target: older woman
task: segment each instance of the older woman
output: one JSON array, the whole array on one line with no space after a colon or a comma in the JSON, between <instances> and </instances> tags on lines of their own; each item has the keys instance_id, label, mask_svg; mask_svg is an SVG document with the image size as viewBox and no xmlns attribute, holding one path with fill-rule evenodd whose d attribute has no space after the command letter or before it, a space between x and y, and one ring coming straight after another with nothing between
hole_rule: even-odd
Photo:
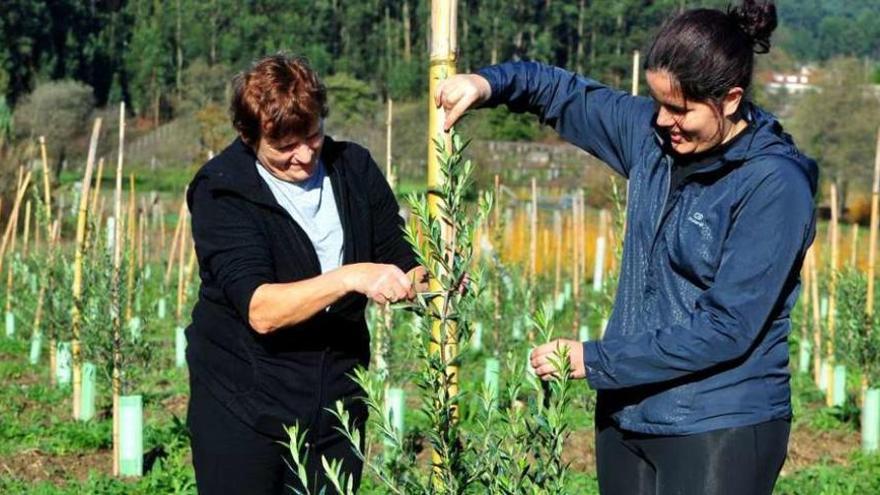
<instances>
[{"instance_id":1,"label":"older woman","mask_svg":"<svg viewBox=\"0 0 880 495\"><path fill-rule=\"evenodd\" d=\"M335 430L336 420L326 409L341 400L361 426L366 416L365 408L356 397L360 390L347 374L369 362L369 336L363 313L368 298L381 304L413 297L417 263L403 236L396 198L369 153L357 144L335 141L324 134L324 118L328 112L325 87L303 59L276 54L257 61L250 70L235 77L231 109L233 124L239 136L230 146L200 169L189 186L188 199L201 279L199 296L187 334L191 390L188 416L197 484L200 493L246 494L280 493L295 482L282 441L287 440L284 426L296 423L307 430L309 488L315 493L325 485L320 466L321 457L342 460L345 471L358 476L361 466L346 439Z\"/></svg>"}]
</instances>

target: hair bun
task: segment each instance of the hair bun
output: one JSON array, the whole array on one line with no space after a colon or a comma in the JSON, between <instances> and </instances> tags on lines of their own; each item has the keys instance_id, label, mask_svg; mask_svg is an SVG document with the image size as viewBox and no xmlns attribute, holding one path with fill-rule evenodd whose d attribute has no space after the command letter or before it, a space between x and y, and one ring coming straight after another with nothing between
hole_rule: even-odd
<instances>
[{"instance_id":1,"label":"hair bun","mask_svg":"<svg viewBox=\"0 0 880 495\"><path fill-rule=\"evenodd\" d=\"M755 53L767 53L771 47L770 38L778 23L775 4L771 1L743 0L741 6L728 9L728 13L750 39L753 44Z\"/></svg>"}]
</instances>

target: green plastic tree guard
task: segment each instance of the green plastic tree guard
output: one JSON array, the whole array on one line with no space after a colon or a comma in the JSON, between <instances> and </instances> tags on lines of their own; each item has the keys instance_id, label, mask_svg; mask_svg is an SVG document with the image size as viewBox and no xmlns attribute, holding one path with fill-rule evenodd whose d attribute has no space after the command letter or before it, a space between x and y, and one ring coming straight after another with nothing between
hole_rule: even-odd
<instances>
[{"instance_id":1,"label":"green plastic tree guard","mask_svg":"<svg viewBox=\"0 0 880 495\"><path fill-rule=\"evenodd\" d=\"M37 330L32 337L30 345L29 361L32 366L38 364L40 358L42 346L42 333Z\"/></svg>"},{"instance_id":2,"label":"green plastic tree guard","mask_svg":"<svg viewBox=\"0 0 880 495\"><path fill-rule=\"evenodd\" d=\"M385 415L394 430L398 436L402 436L404 429L405 399L405 390L395 387L386 388L385 407Z\"/></svg>"},{"instance_id":3,"label":"green plastic tree guard","mask_svg":"<svg viewBox=\"0 0 880 495\"><path fill-rule=\"evenodd\" d=\"M60 342L57 344L56 357L56 382L58 386L65 387L71 385L72 375L72 365L71 346L70 342Z\"/></svg>"},{"instance_id":4,"label":"green plastic tree guard","mask_svg":"<svg viewBox=\"0 0 880 495\"><path fill-rule=\"evenodd\" d=\"M486 388L494 398L497 398L499 387L500 363L498 359L494 358L487 358L485 362L484 380L484 384Z\"/></svg>"},{"instance_id":5,"label":"green plastic tree guard","mask_svg":"<svg viewBox=\"0 0 880 495\"><path fill-rule=\"evenodd\" d=\"M175 330L175 362L177 367L186 367L186 348L187 344L184 327L178 326Z\"/></svg>"},{"instance_id":6,"label":"green plastic tree guard","mask_svg":"<svg viewBox=\"0 0 880 495\"><path fill-rule=\"evenodd\" d=\"M6 337L13 337L15 333L15 319L14 314L10 311L5 312L5 321Z\"/></svg>"},{"instance_id":7,"label":"green plastic tree guard","mask_svg":"<svg viewBox=\"0 0 880 495\"><path fill-rule=\"evenodd\" d=\"M829 363L827 363L824 359L820 361L821 371L819 378L819 382L817 386L820 391L826 391L828 387L828 378L830 367Z\"/></svg>"},{"instance_id":8,"label":"green plastic tree guard","mask_svg":"<svg viewBox=\"0 0 880 495\"><path fill-rule=\"evenodd\" d=\"M482 341L483 327L482 322L476 322L473 328L470 341L470 345L473 350L478 351L482 349Z\"/></svg>"},{"instance_id":9,"label":"green plastic tree guard","mask_svg":"<svg viewBox=\"0 0 880 495\"><path fill-rule=\"evenodd\" d=\"M835 365L833 371L832 405L837 406L843 406L846 398L846 369L845 365Z\"/></svg>"},{"instance_id":10,"label":"green plastic tree guard","mask_svg":"<svg viewBox=\"0 0 880 495\"><path fill-rule=\"evenodd\" d=\"M563 290L564 298L567 303L570 299L572 294L572 286L571 282L565 282Z\"/></svg>"},{"instance_id":11,"label":"green plastic tree guard","mask_svg":"<svg viewBox=\"0 0 880 495\"><path fill-rule=\"evenodd\" d=\"M809 372L810 361L811 355L811 343L805 340L800 342L799 351L799 372L804 373Z\"/></svg>"},{"instance_id":12,"label":"green plastic tree guard","mask_svg":"<svg viewBox=\"0 0 880 495\"><path fill-rule=\"evenodd\" d=\"M872 453L877 452L880 447L880 389L875 388L871 388L866 391L861 417L862 423L861 427L862 433L862 448L864 452Z\"/></svg>"},{"instance_id":13,"label":"green plastic tree guard","mask_svg":"<svg viewBox=\"0 0 880 495\"><path fill-rule=\"evenodd\" d=\"M589 328L585 325L581 325L579 329L579 339L581 342L585 342L590 340Z\"/></svg>"},{"instance_id":14,"label":"green plastic tree guard","mask_svg":"<svg viewBox=\"0 0 880 495\"><path fill-rule=\"evenodd\" d=\"M79 410L80 412L78 420L82 421L89 421L94 417L95 413L96 385L96 367L93 363L85 362L82 368L82 380L80 401Z\"/></svg>"},{"instance_id":15,"label":"green plastic tree guard","mask_svg":"<svg viewBox=\"0 0 880 495\"><path fill-rule=\"evenodd\" d=\"M157 311L157 315L159 319L165 319L167 315L167 304L166 299L163 297L158 300Z\"/></svg>"},{"instance_id":16,"label":"green plastic tree guard","mask_svg":"<svg viewBox=\"0 0 880 495\"><path fill-rule=\"evenodd\" d=\"M138 477L143 475L143 408L141 395L133 395L131 396L120 396L119 401L119 420L120 430L119 459L120 475L125 476L131 476Z\"/></svg>"},{"instance_id":17,"label":"green plastic tree guard","mask_svg":"<svg viewBox=\"0 0 880 495\"><path fill-rule=\"evenodd\" d=\"M560 312L564 310L565 302L565 297L564 293L560 292L556 297L555 302L555 308L556 312Z\"/></svg>"},{"instance_id":18,"label":"green plastic tree guard","mask_svg":"<svg viewBox=\"0 0 880 495\"><path fill-rule=\"evenodd\" d=\"M136 316L131 318L128 323L128 328L130 336L132 340L137 341L141 339L142 331L142 321L140 317Z\"/></svg>"},{"instance_id":19,"label":"green plastic tree guard","mask_svg":"<svg viewBox=\"0 0 880 495\"><path fill-rule=\"evenodd\" d=\"M512 335L513 339L518 341L523 339L522 323L520 319L515 319L513 323Z\"/></svg>"}]
</instances>

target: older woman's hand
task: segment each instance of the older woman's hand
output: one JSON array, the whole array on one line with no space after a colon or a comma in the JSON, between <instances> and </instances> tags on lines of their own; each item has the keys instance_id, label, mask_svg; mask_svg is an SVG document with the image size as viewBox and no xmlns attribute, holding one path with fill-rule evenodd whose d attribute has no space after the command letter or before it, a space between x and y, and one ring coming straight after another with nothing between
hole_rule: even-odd
<instances>
[{"instance_id":1,"label":"older woman's hand","mask_svg":"<svg viewBox=\"0 0 880 495\"><path fill-rule=\"evenodd\" d=\"M415 297L415 289L412 280L394 264L359 263L345 266L348 272L345 279L348 290L364 294L370 299L380 304L391 303L406 299L411 299Z\"/></svg>"},{"instance_id":2,"label":"older woman's hand","mask_svg":"<svg viewBox=\"0 0 880 495\"><path fill-rule=\"evenodd\" d=\"M443 130L448 131L460 118L467 110L488 100L491 95L491 88L487 80L481 76L474 74L459 74L439 82L436 88L434 96L435 106L443 108L446 114Z\"/></svg>"},{"instance_id":3,"label":"older woman's hand","mask_svg":"<svg viewBox=\"0 0 880 495\"><path fill-rule=\"evenodd\" d=\"M573 378L582 378L586 377L585 366L583 359L583 343L577 341L564 339L558 339L537 347L531 352L530 363L536 374L543 380L549 380L558 376L558 371L553 362L556 358L558 351L567 355L569 360L571 373L569 374Z\"/></svg>"}]
</instances>

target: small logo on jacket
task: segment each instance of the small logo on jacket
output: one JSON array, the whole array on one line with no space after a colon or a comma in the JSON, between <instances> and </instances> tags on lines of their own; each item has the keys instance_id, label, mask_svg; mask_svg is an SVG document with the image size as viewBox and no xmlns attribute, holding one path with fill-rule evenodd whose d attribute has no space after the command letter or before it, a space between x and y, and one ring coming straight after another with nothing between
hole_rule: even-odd
<instances>
[{"instance_id":1,"label":"small logo on jacket","mask_svg":"<svg viewBox=\"0 0 880 495\"><path fill-rule=\"evenodd\" d=\"M688 217L688 221L702 228L705 227L704 216L701 212L694 212Z\"/></svg>"}]
</instances>

